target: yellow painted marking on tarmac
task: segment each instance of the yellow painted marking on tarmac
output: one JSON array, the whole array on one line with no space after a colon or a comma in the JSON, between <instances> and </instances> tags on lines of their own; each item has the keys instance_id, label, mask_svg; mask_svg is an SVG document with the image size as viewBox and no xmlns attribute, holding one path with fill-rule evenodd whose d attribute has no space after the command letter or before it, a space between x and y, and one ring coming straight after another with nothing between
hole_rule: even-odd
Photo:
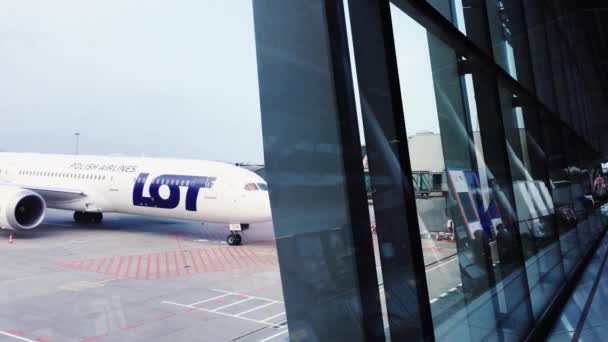
<instances>
[{"instance_id":1,"label":"yellow painted marking on tarmac","mask_svg":"<svg viewBox=\"0 0 608 342\"><path fill-rule=\"evenodd\" d=\"M76 281L78 282L73 282L65 284L59 286L59 289L63 290L72 291L81 291L94 288L101 287L104 285L96 282L86 281Z\"/></svg>"},{"instance_id":2,"label":"yellow painted marking on tarmac","mask_svg":"<svg viewBox=\"0 0 608 342\"><path fill-rule=\"evenodd\" d=\"M110 282L113 281L120 280L120 278L108 278L110 279L106 279L96 282L100 284L105 284Z\"/></svg>"},{"instance_id":3,"label":"yellow painted marking on tarmac","mask_svg":"<svg viewBox=\"0 0 608 342\"><path fill-rule=\"evenodd\" d=\"M119 278L110 278L97 281L87 281L85 280L73 282L65 284L59 286L59 289L63 290L74 291L83 291L89 289L95 288L102 287L107 283L113 281L121 279Z\"/></svg>"}]
</instances>

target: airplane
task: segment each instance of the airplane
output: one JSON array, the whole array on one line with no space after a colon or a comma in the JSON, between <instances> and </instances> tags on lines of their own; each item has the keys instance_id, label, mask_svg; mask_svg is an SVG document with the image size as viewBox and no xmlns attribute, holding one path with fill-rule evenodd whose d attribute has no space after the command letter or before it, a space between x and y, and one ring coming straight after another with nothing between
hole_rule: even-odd
<instances>
[{"instance_id":1,"label":"airplane","mask_svg":"<svg viewBox=\"0 0 608 342\"><path fill-rule=\"evenodd\" d=\"M271 221L271 214L267 184L260 176L243 168L221 162L201 160L72 155L0 152L0 228L27 231L37 228L43 221L47 208L74 211L74 220L79 223L102 223L103 213L109 212L172 218L202 222L228 223L230 232L226 240L229 245L240 245L243 239L239 233L248 228L250 224Z\"/></svg>"}]
</instances>

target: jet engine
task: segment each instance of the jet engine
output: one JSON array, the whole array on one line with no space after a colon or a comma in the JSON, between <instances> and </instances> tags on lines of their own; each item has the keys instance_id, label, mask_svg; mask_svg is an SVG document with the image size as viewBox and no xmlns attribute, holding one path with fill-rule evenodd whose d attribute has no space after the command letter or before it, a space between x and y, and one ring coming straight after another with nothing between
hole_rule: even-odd
<instances>
[{"instance_id":1,"label":"jet engine","mask_svg":"<svg viewBox=\"0 0 608 342\"><path fill-rule=\"evenodd\" d=\"M36 228L43 221L46 211L46 203L40 195L32 191L15 186L0 186L0 228L11 228L17 230L28 230Z\"/></svg>"}]
</instances>

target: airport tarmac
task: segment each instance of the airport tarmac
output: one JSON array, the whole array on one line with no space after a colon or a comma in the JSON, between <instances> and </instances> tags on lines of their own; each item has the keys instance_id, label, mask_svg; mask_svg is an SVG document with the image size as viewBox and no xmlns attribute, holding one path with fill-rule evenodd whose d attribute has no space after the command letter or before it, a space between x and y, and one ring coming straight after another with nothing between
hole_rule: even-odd
<instances>
[{"instance_id":1,"label":"airport tarmac","mask_svg":"<svg viewBox=\"0 0 608 342\"><path fill-rule=\"evenodd\" d=\"M245 233L243 246L231 247L225 244L227 226L113 214L106 214L101 225L84 225L74 223L70 212L50 210L44 223L37 230L28 233L0 230L0 308L0 341L81 341L188 341L197 340L220 341L287 341L287 328L277 256L271 223L254 225ZM458 264L453 256L455 247L451 242L423 239L432 307L442 304L458 293ZM11 233L14 241L9 243Z\"/></svg>"}]
</instances>

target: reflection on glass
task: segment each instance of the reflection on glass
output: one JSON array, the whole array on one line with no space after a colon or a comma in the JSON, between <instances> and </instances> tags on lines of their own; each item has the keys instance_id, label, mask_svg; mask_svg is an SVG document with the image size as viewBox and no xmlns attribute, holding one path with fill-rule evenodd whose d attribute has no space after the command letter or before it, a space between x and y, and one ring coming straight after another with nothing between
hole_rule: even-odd
<instances>
[{"instance_id":1,"label":"reflection on glass","mask_svg":"<svg viewBox=\"0 0 608 342\"><path fill-rule=\"evenodd\" d=\"M393 6L392 15L398 66L401 86L412 168L415 173L434 163L437 169L432 171L445 173L443 192L417 198L416 202L420 224L430 233L422 237L423 250L427 267L427 281L433 318L435 323L435 335L438 340L452 340L456 339L483 340L506 336L513 339L523 336L526 322L530 319L526 292L524 286L525 275L518 257L518 241L513 207L507 194L510 186L495 178L485 161L484 153L494 153L493 148L483 146L471 77L460 76L458 69L459 58L452 49L427 32L406 15ZM504 317L508 317L515 326L503 323Z\"/></svg>"},{"instance_id":2,"label":"reflection on glass","mask_svg":"<svg viewBox=\"0 0 608 342\"><path fill-rule=\"evenodd\" d=\"M539 122L539 118L534 106L518 106L517 96L500 86L501 103L507 148L512 177L518 223L525 263L528 284L533 312L537 318L541 314L560 285L564 277L564 272L561 261L562 257L554 213L553 199L549 188L544 180L547 179L547 155L540 143L540 133L537 129Z\"/></svg>"}]
</instances>

